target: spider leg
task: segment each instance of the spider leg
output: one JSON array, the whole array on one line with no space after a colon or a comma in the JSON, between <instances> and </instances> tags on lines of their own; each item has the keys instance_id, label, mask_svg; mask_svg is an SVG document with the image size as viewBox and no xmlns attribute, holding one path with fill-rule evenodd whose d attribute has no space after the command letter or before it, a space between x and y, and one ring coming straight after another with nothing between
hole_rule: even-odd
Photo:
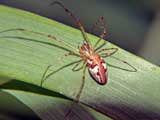
<instances>
[{"instance_id":1,"label":"spider leg","mask_svg":"<svg viewBox=\"0 0 160 120\"><path fill-rule=\"evenodd\" d=\"M132 68L132 70L128 70L128 69L120 68L120 67L116 67L117 68L123 69L123 70L130 71L130 72L137 72L137 69L126 61L122 60L114 56L110 56L112 58L122 62L122 63L126 64ZM113 65L112 65L113 66ZM115 67L115 66L114 67Z\"/></svg>"},{"instance_id":2,"label":"spider leg","mask_svg":"<svg viewBox=\"0 0 160 120\"><path fill-rule=\"evenodd\" d=\"M83 62L83 60L79 63L75 64L75 65L72 69L73 72L79 71L79 70L83 69L83 67L85 63L86 62ZM83 66L81 66L78 68L77 68L82 62L84 63L81 65Z\"/></svg>"},{"instance_id":3,"label":"spider leg","mask_svg":"<svg viewBox=\"0 0 160 120\"><path fill-rule=\"evenodd\" d=\"M82 83L80 87L79 91L76 97L76 100L78 104L83 88L84 88L85 80L85 74L87 66L86 64L83 64L83 70Z\"/></svg>"},{"instance_id":4,"label":"spider leg","mask_svg":"<svg viewBox=\"0 0 160 120\"><path fill-rule=\"evenodd\" d=\"M81 58L80 60L75 61L68 64L64 65L61 67L55 70L48 74L47 73L47 72L52 65L50 65L48 66L43 74L41 81L41 85L40 83L41 87L42 85L45 81L46 80L51 76L63 69L77 63L81 62ZM46 76L46 74L47 74L47 75Z\"/></svg>"},{"instance_id":5,"label":"spider leg","mask_svg":"<svg viewBox=\"0 0 160 120\"><path fill-rule=\"evenodd\" d=\"M47 72L52 65L48 65L43 74L41 80L40 86L42 87L42 85L45 79L44 79L46 75Z\"/></svg>"},{"instance_id":6,"label":"spider leg","mask_svg":"<svg viewBox=\"0 0 160 120\"><path fill-rule=\"evenodd\" d=\"M107 57L111 56L117 52L118 50L118 48L106 48L102 49L96 52L98 53L103 57ZM107 53L103 53L101 52L108 51L110 50L113 50L113 52L109 53L105 52Z\"/></svg>"},{"instance_id":7,"label":"spider leg","mask_svg":"<svg viewBox=\"0 0 160 120\"><path fill-rule=\"evenodd\" d=\"M63 56L60 58L59 58L61 62L65 57L68 57L72 55L73 56L81 57L79 56L78 56L75 54L71 52L67 53ZM48 70L52 65L48 65L44 73L43 74L41 81L41 87L44 81L44 78ZM76 65L79 64L78 62ZM81 61L80 60L80 62L81 62Z\"/></svg>"},{"instance_id":8,"label":"spider leg","mask_svg":"<svg viewBox=\"0 0 160 120\"><path fill-rule=\"evenodd\" d=\"M90 42L88 38L84 28L79 19L77 19L69 9L65 7L62 3L58 1L53 1L55 2L51 3L51 5L55 5L56 4L63 8L64 10L68 15L69 16L74 20L76 24L79 28L81 32L84 39L84 43L85 42L88 44L90 44Z\"/></svg>"},{"instance_id":9,"label":"spider leg","mask_svg":"<svg viewBox=\"0 0 160 120\"><path fill-rule=\"evenodd\" d=\"M96 27L97 29L98 23L101 23L100 29L101 27L103 30L101 33L100 37L99 38L95 44L94 43L94 48L96 48L102 39L104 39L105 35L106 37L106 33L107 29L106 31L106 25L105 21L104 16L101 16L95 23L92 28L93 32ZM104 42L105 42L106 41L104 41Z\"/></svg>"},{"instance_id":10,"label":"spider leg","mask_svg":"<svg viewBox=\"0 0 160 120\"><path fill-rule=\"evenodd\" d=\"M80 65L80 63L82 63L83 60L81 59L81 61L77 63L73 66L72 70L74 72L81 70L83 68L83 65L81 67L77 68ZM81 57L76 55L74 53L71 53L71 52L67 53L59 59L60 61L63 60L64 58L72 55L73 56ZM84 64L84 63L83 64Z\"/></svg>"},{"instance_id":11,"label":"spider leg","mask_svg":"<svg viewBox=\"0 0 160 120\"><path fill-rule=\"evenodd\" d=\"M2 31L0 33L8 32L12 31L16 31L27 32L38 35L50 38L51 39L62 43L68 47L73 49L74 50L78 52L77 48L72 45L71 44L66 42L63 40L58 38L58 39L53 35L40 32L38 32L26 29L22 28L17 28L13 29L10 29ZM75 52L75 54L76 54L76 53Z\"/></svg>"},{"instance_id":12,"label":"spider leg","mask_svg":"<svg viewBox=\"0 0 160 120\"><path fill-rule=\"evenodd\" d=\"M67 57L72 56L80 57L81 56L72 52L70 52L63 55L65 56L61 56L60 58L57 59L61 61L63 60L63 59Z\"/></svg>"},{"instance_id":13,"label":"spider leg","mask_svg":"<svg viewBox=\"0 0 160 120\"><path fill-rule=\"evenodd\" d=\"M80 97L84 87L85 83L85 76L86 68L87 68L86 64L83 64L83 70L82 83L79 89L79 91L77 95L76 94L76 99L67 113L66 112L65 118L69 117L69 115L70 115L72 111L74 106L78 103L79 103Z\"/></svg>"},{"instance_id":14,"label":"spider leg","mask_svg":"<svg viewBox=\"0 0 160 120\"><path fill-rule=\"evenodd\" d=\"M104 50L114 50L112 53L108 54L109 53L104 53L100 54L103 58L108 57L110 57L124 63L125 64L126 64L132 68L132 70L125 69L120 67L114 66L107 63L109 65L113 67L121 69L132 72L137 72L137 69L126 61L120 59L114 56L111 56L118 51L118 48L109 48ZM100 51L98 52L101 52L103 51L103 49Z\"/></svg>"},{"instance_id":15,"label":"spider leg","mask_svg":"<svg viewBox=\"0 0 160 120\"><path fill-rule=\"evenodd\" d=\"M106 45L106 41L103 40L103 43L98 46L96 46L98 47L94 50L97 51L102 48L102 47Z\"/></svg>"},{"instance_id":16,"label":"spider leg","mask_svg":"<svg viewBox=\"0 0 160 120\"><path fill-rule=\"evenodd\" d=\"M120 67L114 66L107 63L109 65L113 67L121 69L132 72L137 72L137 69L126 61L120 59L114 56L111 55L115 54L118 50L118 48L105 48L107 49L102 49L97 52L101 54L100 55L104 58L106 57L110 57L124 63L125 64L126 64L132 68L132 70L125 69ZM113 52L109 53L101 53L101 52L105 51L109 51L107 50L115 50Z\"/></svg>"},{"instance_id":17,"label":"spider leg","mask_svg":"<svg viewBox=\"0 0 160 120\"><path fill-rule=\"evenodd\" d=\"M79 56L79 55L77 52L76 54L74 50L74 53L73 50L71 50L65 47L57 45L56 44L43 41L40 41L36 39L28 38L23 37L19 36L0 36L0 38L5 38L18 39L27 41L31 41L43 44L49 45L55 47L59 49L61 49L65 51L73 53L77 56Z\"/></svg>"}]
</instances>

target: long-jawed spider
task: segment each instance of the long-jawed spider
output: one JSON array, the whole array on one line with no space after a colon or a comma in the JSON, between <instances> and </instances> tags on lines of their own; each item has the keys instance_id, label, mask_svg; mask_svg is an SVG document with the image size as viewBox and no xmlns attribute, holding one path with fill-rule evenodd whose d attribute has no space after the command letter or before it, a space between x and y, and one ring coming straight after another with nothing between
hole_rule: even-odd
<instances>
[{"instance_id":1,"label":"long-jawed spider","mask_svg":"<svg viewBox=\"0 0 160 120\"><path fill-rule=\"evenodd\" d=\"M114 56L111 55L115 54L118 50L118 48L103 48L106 43L107 42L103 40L106 35L106 25L105 20L103 16L98 19L94 25L93 28L97 27L98 23L101 23L102 32L99 38L95 43L93 46L88 38L84 28L79 19L76 18L71 11L67 8L61 3L57 1L56 1L51 4L52 5L58 5L63 8L66 13L73 19L77 26L80 30L84 40L82 45L78 46L78 48L60 39L58 39L53 35L48 34L34 31L22 28L9 29L1 32L0 33L4 32L15 31L28 32L42 36L48 37L48 38L59 42L62 43L68 47L72 48L75 50L68 52L67 48L64 49L66 49L68 53L67 53L62 57L75 56L79 58L79 60L75 61L63 66L56 70L48 74L47 73L48 69L52 66L50 65L48 66L45 71L42 77L41 84L42 85L47 78L66 67L73 65L72 71L78 71L82 70L83 72L82 79L82 83L79 90L78 94L76 95L75 102L78 103L80 99L81 94L84 87L85 81L85 74L87 67L89 72L89 73L93 80L94 80L100 85L104 85L107 83L108 79L108 74L107 65L104 59L104 58L108 57L112 57L112 58L117 60L121 62L126 64L132 68L132 70L128 70L128 71L135 72L138 70L133 66L129 64L129 63ZM71 110L68 113L67 111L66 117L70 114ZM82 64L82 66L78 66L81 64ZM112 52L107 52L110 51ZM101 42L102 40L102 44Z\"/></svg>"}]
</instances>

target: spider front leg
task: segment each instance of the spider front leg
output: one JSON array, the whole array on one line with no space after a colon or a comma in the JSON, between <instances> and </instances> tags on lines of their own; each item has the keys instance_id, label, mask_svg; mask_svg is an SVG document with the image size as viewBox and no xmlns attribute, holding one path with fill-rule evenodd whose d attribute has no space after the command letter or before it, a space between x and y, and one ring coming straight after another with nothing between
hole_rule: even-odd
<instances>
[{"instance_id":1,"label":"spider front leg","mask_svg":"<svg viewBox=\"0 0 160 120\"><path fill-rule=\"evenodd\" d=\"M77 52L79 52L76 47L75 47L71 44L67 42L64 41L64 40L57 38L53 35L40 32L33 31L28 29L20 28L16 28L14 29L10 29L2 31L0 31L0 33L2 33L14 31L18 31L31 33L36 35L40 35L41 36L46 37L52 40L57 41L64 44L66 46L73 49L73 50L75 50L71 52L73 52L75 55L76 53ZM66 48L64 49L67 51L71 51L70 49ZM76 52L74 52L75 51L77 51Z\"/></svg>"},{"instance_id":2,"label":"spider front leg","mask_svg":"<svg viewBox=\"0 0 160 120\"><path fill-rule=\"evenodd\" d=\"M90 42L88 38L84 28L82 24L79 19L77 19L75 15L67 8L65 7L66 6L61 3L62 2L57 1L53 1L55 2L51 3L51 5L58 5L64 9L64 10L67 14L67 15L73 19L77 26L79 28L84 39L84 42L88 44L90 44Z\"/></svg>"},{"instance_id":3,"label":"spider front leg","mask_svg":"<svg viewBox=\"0 0 160 120\"><path fill-rule=\"evenodd\" d=\"M96 43L95 42L94 47L95 49L103 38L104 40L104 36L105 38L107 31L106 33L107 29L106 31L106 25L105 20L103 16L101 16L95 23L92 28L93 32L95 28L97 28L99 22L101 24L100 28L104 30L102 31L100 36ZM103 42L103 44L104 44L104 43ZM101 46L101 45L100 44L100 46Z\"/></svg>"}]
</instances>

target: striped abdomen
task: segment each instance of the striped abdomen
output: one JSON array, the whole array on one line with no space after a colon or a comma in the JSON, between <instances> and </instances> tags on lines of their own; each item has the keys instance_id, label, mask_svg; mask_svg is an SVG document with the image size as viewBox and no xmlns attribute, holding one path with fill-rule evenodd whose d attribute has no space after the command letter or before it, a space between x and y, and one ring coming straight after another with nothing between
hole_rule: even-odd
<instances>
[{"instance_id":1,"label":"striped abdomen","mask_svg":"<svg viewBox=\"0 0 160 120\"><path fill-rule=\"evenodd\" d=\"M97 61L90 59L92 60L89 60L87 61L88 65L88 69L91 76L98 84L103 85L107 83L108 76L107 73L107 69L105 61L102 59L100 59Z\"/></svg>"}]
</instances>

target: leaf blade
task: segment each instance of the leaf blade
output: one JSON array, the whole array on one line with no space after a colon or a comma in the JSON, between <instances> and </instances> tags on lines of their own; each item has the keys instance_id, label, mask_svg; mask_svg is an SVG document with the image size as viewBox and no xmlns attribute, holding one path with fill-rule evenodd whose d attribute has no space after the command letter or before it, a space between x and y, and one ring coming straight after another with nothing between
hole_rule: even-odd
<instances>
[{"instance_id":1,"label":"leaf blade","mask_svg":"<svg viewBox=\"0 0 160 120\"><path fill-rule=\"evenodd\" d=\"M149 118L159 117L160 104L159 103L160 97L156 95L160 89L159 85L160 71L159 67L152 64L119 48L118 52L115 56L122 59L122 58L127 61L132 65L137 68L138 71L134 73L113 68L114 67L108 67L109 71L109 81L108 85L104 86L100 86L95 83L90 77L87 72L86 77L86 82L84 90L80 100L81 102L91 106L99 111L111 116L116 119L118 118L125 119L138 119L139 116L143 116L145 118ZM0 38L0 53L1 57L0 62L0 76L5 76L18 79L27 82L38 85L40 84L40 80L44 70L50 64L54 64L53 68L50 72L55 69L71 61L77 60L74 58L68 58L63 61L58 62L57 58L63 56L66 52L50 45L38 43L33 41L27 41L16 39L4 39ZM6 8L1 6L0 11L4 11L0 13L1 18L0 23L0 31L12 28L24 28L33 30L50 34L53 33L57 37L61 38L68 42L73 44L76 46L83 39L79 31L72 28L36 15L30 13L17 10L13 9ZM56 74L52 76L44 83L44 87L50 90L56 91L62 94L74 99L78 91L79 85L81 84L81 80L80 80L82 76L81 72L76 72L74 73L71 71L72 67L68 67L60 71ZM14 32L5 34L27 37L40 41L46 41L50 43L59 44L44 37L34 35L29 33ZM110 58L104 59L111 64L123 67L128 67L121 63ZM89 38L94 42L96 38L95 36L89 35ZM107 47L117 47L117 46L107 43ZM153 113L149 115L148 113ZM18 22L21 21L21 24ZM70 78L67 76L70 75Z\"/></svg>"}]
</instances>

